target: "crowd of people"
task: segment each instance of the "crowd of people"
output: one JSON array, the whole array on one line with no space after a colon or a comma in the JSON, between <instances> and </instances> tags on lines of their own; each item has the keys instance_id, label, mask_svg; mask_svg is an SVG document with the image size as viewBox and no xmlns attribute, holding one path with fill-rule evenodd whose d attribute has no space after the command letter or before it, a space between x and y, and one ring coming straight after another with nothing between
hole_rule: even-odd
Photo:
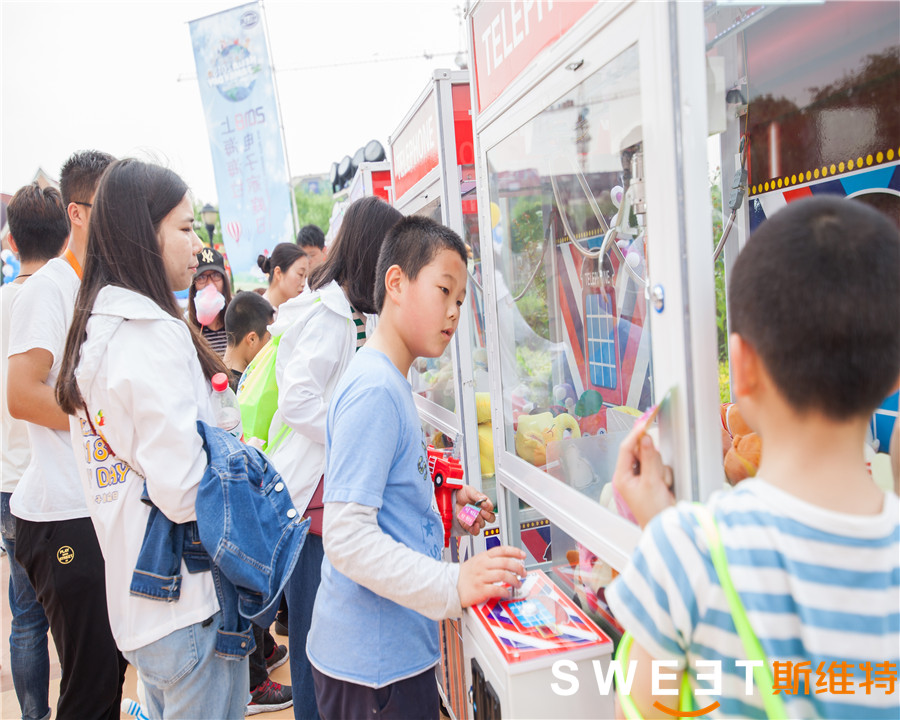
<instances>
[{"instance_id":1,"label":"crowd of people","mask_svg":"<svg viewBox=\"0 0 900 720\"><path fill-rule=\"evenodd\" d=\"M415 358L441 356L457 328L467 292L467 247L455 232L428 218L403 215L372 196L349 205L335 239L326 249L322 231L311 225L258 260L269 288L233 293L224 258L197 237L189 187L175 172L156 165L88 150L74 154L62 168L59 189L23 186L9 204L10 243L22 263L20 276L1 290L4 383L2 533L10 564L11 671L23 718L50 718L48 630L62 668L56 718L118 718L127 663L136 668L147 718L233 718L293 706L295 718L438 718L440 702L433 669L440 659L437 622L491 598L508 598L526 577L524 550L501 545L456 564L443 561L444 532L428 470L426 443L407 377ZM900 663L900 510L896 494L880 490L866 473L861 450L868 417L900 379L900 236L885 217L857 203L821 198L795 202L762 225L739 257L731 279L733 391L746 419L767 439L760 475L710 502L736 586L765 657L894 664ZM648 715L668 694L650 681L650 660L670 660L696 691L707 688L696 659L741 660L743 652L700 517L674 499L659 455L640 420L621 446L613 483L645 531L632 563L606 591L609 603L631 636L638 669L627 711ZM212 515L229 515L228 542L253 558L255 506L213 505L208 485L243 480L263 488L262 509L280 508L271 554L278 558L257 613L287 630L288 646L280 645L267 623L246 625L222 585L225 563L193 534ZM236 452L217 425L210 394L212 376L225 372L235 390L256 356L271 341L278 398L263 454L246 444ZM791 717L896 717L897 700L885 691L843 698L808 695L783 698ZM759 692L748 696L733 672L718 697L725 716L765 717L769 707ZM492 502L466 484L456 494L455 507L480 506L472 525L456 519L452 532L476 534L495 518ZM289 661L291 686L277 684L268 673ZM186 313L173 293L189 290Z\"/></svg>"}]
</instances>

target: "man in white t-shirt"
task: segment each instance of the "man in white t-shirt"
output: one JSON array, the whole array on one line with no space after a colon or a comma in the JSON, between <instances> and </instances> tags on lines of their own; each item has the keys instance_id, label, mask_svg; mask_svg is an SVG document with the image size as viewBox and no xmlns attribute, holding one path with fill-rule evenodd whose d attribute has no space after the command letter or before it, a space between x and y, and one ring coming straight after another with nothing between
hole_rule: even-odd
<instances>
[{"instance_id":1,"label":"man in white t-shirt","mask_svg":"<svg viewBox=\"0 0 900 720\"><path fill-rule=\"evenodd\" d=\"M33 455L11 498L10 509L17 519L15 556L25 570L50 624L62 671L57 717L118 718L125 664L111 634L107 612L103 560L87 507L69 436L69 421L56 402L55 387L78 290L87 244L91 204L102 173L114 159L105 153L87 151L74 154L61 170L61 193L71 227L70 243L63 256L51 260L24 282L13 303L10 325L7 395L8 408L12 417L27 421L28 435Z\"/></svg>"},{"instance_id":2,"label":"man in white t-shirt","mask_svg":"<svg viewBox=\"0 0 900 720\"><path fill-rule=\"evenodd\" d=\"M35 182L16 192L8 207L9 243L21 262L20 274L14 281L0 288L0 349L0 362L3 381L2 434L2 481L0 485L0 527L10 566L9 593L11 615L10 664L14 687L23 718L46 718L50 717L49 698L49 657L47 639L48 621L24 569L15 559L15 520L9 509L10 497L29 464L31 456L27 433L27 423L10 417L6 404L7 362L12 302L25 282L47 262L61 253L69 233L67 216L59 191L52 187L42 188Z\"/></svg>"}]
</instances>

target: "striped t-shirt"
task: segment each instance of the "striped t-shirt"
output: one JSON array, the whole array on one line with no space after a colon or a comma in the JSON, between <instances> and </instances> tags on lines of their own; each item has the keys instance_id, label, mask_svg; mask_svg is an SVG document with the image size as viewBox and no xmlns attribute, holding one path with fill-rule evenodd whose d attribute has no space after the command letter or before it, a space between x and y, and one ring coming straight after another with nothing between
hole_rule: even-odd
<instances>
[{"instance_id":1,"label":"striped t-shirt","mask_svg":"<svg viewBox=\"0 0 900 720\"><path fill-rule=\"evenodd\" d=\"M364 315L351 306L352 315L356 330L356 349L357 351L364 346L367 338L366 335L366 319Z\"/></svg>"},{"instance_id":2,"label":"striped t-shirt","mask_svg":"<svg viewBox=\"0 0 900 720\"><path fill-rule=\"evenodd\" d=\"M201 326L201 334L210 346L219 356L223 356L227 348L227 334L224 327L219 330L210 330L205 326Z\"/></svg>"},{"instance_id":3,"label":"striped t-shirt","mask_svg":"<svg viewBox=\"0 0 900 720\"><path fill-rule=\"evenodd\" d=\"M774 687L797 684L795 690L780 693L790 718L900 718L900 683L896 682L900 655L900 507L897 496L887 492L882 512L876 516L848 515L813 506L758 479L745 480L737 489L716 494L710 501L726 551L730 574L768 660L770 673L776 660L781 677L773 672ZM721 706L704 717L766 718L758 690L747 696L745 670L734 662L747 659L711 561L703 533L685 502L660 514L647 526L628 568L607 588L606 597L618 620L654 658L688 664L693 688L712 688L712 680L697 680L696 660L722 661L721 695L696 696L700 708L719 700ZM700 674L714 674L701 664Z\"/></svg>"}]
</instances>

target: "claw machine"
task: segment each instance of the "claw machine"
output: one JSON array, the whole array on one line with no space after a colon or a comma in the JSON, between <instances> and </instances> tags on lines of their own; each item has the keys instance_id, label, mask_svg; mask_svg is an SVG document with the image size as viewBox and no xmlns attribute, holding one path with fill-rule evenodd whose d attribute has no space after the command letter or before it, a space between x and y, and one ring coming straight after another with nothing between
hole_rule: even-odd
<instances>
[{"instance_id":1,"label":"claw machine","mask_svg":"<svg viewBox=\"0 0 900 720\"><path fill-rule=\"evenodd\" d=\"M478 487L496 500L493 490L492 452L487 389L487 355L485 346L481 256L475 187L474 154L469 76L467 71L436 70L395 132L389 137L389 150L393 172L393 205L404 214L424 214L455 230L466 243L470 252L467 298L456 335L441 358L418 358L411 369L410 380L429 443L436 448L428 454L436 460L430 464L437 478L436 463L458 465L462 477L454 480ZM445 707L456 720L469 718L461 642L462 630L458 619L441 622L442 659L438 674ZM447 560L461 561L484 544L484 539L452 539L445 553Z\"/></svg>"},{"instance_id":2,"label":"claw machine","mask_svg":"<svg viewBox=\"0 0 900 720\"><path fill-rule=\"evenodd\" d=\"M491 425L501 540L528 552L528 586L519 597L467 609L462 622L465 665L475 718L613 717L612 689L594 676L606 672L620 629L605 603L604 588L627 561L640 535L609 483L621 440L643 412L661 406L654 431L665 462L673 467L677 497L703 499L721 482L721 447L717 408L714 297L707 151L708 95L716 93L716 74L705 58L703 3L544 2L527 3L474 2L467 16L472 78L475 159L482 254ZM543 523L549 543L542 549L527 540L522 526L530 523Z\"/></svg>"},{"instance_id":3,"label":"claw machine","mask_svg":"<svg viewBox=\"0 0 900 720\"><path fill-rule=\"evenodd\" d=\"M362 197L377 196L390 203L391 199L390 191L392 183L390 162L383 160L376 162L364 162L360 163L348 188L347 197L349 204Z\"/></svg>"}]
</instances>

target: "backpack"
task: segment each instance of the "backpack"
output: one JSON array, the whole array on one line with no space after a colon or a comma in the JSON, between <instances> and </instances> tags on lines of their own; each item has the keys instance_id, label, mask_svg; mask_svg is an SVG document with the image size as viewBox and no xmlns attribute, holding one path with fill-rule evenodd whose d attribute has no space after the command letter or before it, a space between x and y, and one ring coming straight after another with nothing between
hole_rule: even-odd
<instances>
[{"instance_id":1,"label":"backpack","mask_svg":"<svg viewBox=\"0 0 900 720\"><path fill-rule=\"evenodd\" d=\"M276 362L280 342L284 334L299 323L305 323L322 299L317 296L308 304L293 308L292 311L298 313L286 324L282 326L278 334L273 333L270 339L248 365L238 384L237 396L245 439L257 438L263 441L262 450L266 452L273 452L276 439L280 442L290 431L289 426L283 426L278 434L278 438L269 438L270 427L278 405L278 387L276 375Z\"/></svg>"},{"instance_id":2,"label":"backpack","mask_svg":"<svg viewBox=\"0 0 900 720\"><path fill-rule=\"evenodd\" d=\"M272 337L253 359L247 367L239 383L237 396L245 438L258 438L264 441L263 449L267 448L269 430L273 417L278 406L278 387L276 379L276 362L278 347L283 333Z\"/></svg>"}]
</instances>

